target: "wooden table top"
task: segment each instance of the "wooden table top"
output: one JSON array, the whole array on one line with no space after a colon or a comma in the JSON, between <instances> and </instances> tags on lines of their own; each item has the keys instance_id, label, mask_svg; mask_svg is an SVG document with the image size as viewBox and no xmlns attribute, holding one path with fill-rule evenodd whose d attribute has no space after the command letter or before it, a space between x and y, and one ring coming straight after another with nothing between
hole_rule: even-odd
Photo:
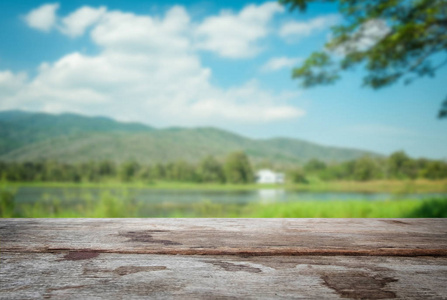
<instances>
[{"instance_id":1,"label":"wooden table top","mask_svg":"<svg viewBox=\"0 0 447 300\"><path fill-rule=\"evenodd\" d=\"M447 219L0 219L0 299L44 298L103 299L154 298L167 299L177 298L181 299L236 298L248 299L271 298L335 299L340 298L363 299L447 299Z\"/></svg>"}]
</instances>

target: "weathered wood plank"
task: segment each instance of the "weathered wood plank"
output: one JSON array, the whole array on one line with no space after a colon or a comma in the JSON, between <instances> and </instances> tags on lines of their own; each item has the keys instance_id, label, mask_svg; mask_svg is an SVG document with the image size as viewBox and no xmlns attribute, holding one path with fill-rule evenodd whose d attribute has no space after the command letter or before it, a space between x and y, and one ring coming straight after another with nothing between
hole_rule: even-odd
<instances>
[{"instance_id":1,"label":"weathered wood plank","mask_svg":"<svg viewBox=\"0 0 447 300\"><path fill-rule=\"evenodd\" d=\"M137 298L216 299L230 298L248 299L269 298L336 299L341 298L364 299L443 299L447 298L447 257L365 257L333 256L324 257L308 256L260 256L250 257L228 256L184 256L104 253L93 255L75 255L68 252L52 253L10 253L1 253L0 264L0 298L5 299L40 299L44 298L71 299L133 299Z\"/></svg>"},{"instance_id":2,"label":"weathered wood plank","mask_svg":"<svg viewBox=\"0 0 447 300\"><path fill-rule=\"evenodd\" d=\"M447 297L447 220L425 219L2 219L0 223L0 299L58 298L92 299L173 298L189 299L212 298L287 298L420 299L424 298L442 299ZM180 255L162 255L158 254L184 254Z\"/></svg>"},{"instance_id":3,"label":"weathered wood plank","mask_svg":"<svg viewBox=\"0 0 447 300\"><path fill-rule=\"evenodd\" d=\"M0 223L1 252L55 252L67 250L76 250L118 253L127 253L205 255L354 255L397 256L447 256L447 220L443 219L2 219Z\"/></svg>"}]
</instances>

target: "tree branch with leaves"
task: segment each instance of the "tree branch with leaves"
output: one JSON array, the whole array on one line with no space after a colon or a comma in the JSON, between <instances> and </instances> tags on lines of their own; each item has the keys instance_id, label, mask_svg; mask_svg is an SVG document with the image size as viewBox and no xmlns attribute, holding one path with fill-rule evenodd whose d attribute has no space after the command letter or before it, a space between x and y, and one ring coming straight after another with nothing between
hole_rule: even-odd
<instances>
[{"instance_id":1,"label":"tree branch with leaves","mask_svg":"<svg viewBox=\"0 0 447 300\"><path fill-rule=\"evenodd\" d=\"M292 78L299 80L302 87L307 88L319 85L332 84L341 78L340 73L353 68L358 65L364 66L368 73L363 79L363 85L374 89L378 89L391 85L402 79L405 84L409 84L418 78L426 76L434 76L436 71L447 64L447 1L443 0L372 0L368 1L358 0L280 0L278 1L292 10L306 11L308 4L315 2L338 2L340 12L343 17L342 24L332 27L332 37L321 51L314 52L299 66L293 70ZM438 117L447 117L447 97L442 105ZM445 56L445 60L435 66L433 58L436 54L438 60L440 56Z\"/></svg>"}]
</instances>

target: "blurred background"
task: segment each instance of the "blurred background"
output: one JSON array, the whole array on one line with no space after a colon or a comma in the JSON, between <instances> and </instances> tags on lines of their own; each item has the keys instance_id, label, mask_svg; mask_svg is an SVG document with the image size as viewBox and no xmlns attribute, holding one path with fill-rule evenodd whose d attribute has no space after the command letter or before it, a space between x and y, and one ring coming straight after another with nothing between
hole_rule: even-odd
<instances>
[{"instance_id":1,"label":"blurred background","mask_svg":"<svg viewBox=\"0 0 447 300\"><path fill-rule=\"evenodd\" d=\"M93 1L81 0L52 2L24 0L0 2L0 174L0 216L5 217L447 217L447 22L447 3L441 0L387 1L314 1L296 0L266 1Z\"/></svg>"}]
</instances>

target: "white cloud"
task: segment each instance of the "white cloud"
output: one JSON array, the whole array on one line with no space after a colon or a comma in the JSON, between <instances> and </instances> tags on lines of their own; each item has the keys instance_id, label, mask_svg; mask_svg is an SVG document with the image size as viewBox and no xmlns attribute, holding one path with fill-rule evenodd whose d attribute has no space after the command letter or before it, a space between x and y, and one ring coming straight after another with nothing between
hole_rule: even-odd
<instances>
[{"instance_id":1,"label":"white cloud","mask_svg":"<svg viewBox=\"0 0 447 300\"><path fill-rule=\"evenodd\" d=\"M284 11L284 8L276 2L267 2L259 6L253 5L246 6L243 10L236 14L226 11L221 12L220 15L206 18L195 30L198 48L215 52L224 57L235 58L242 58L254 56L260 51L260 47L257 42L268 35L269 31L269 23L275 14Z\"/></svg>"},{"instance_id":2,"label":"white cloud","mask_svg":"<svg viewBox=\"0 0 447 300\"><path fill-rule=\"evenodd\" d=\"M0 90L2 95L5 96L9 96L14 94L18 92L23 86L27 78L26 74L24 73L14 74L10 71L0 71Z\"/></svg>"},{"instance_id":3,"label":"white cloud","mask_svg":"<svg viewBox=\"0 0 447 300\"><path fill-rule=\"evenodd\" d=\"M330 26L335 25L340 19L339 15L331 14L324 16L315 18L305 22L290 21L282 25L279 31L279 35L284 38L290 41L299 39L305 37L309 36L314 33L320 31L324 30Z\"/></svg>"},{"instance_id":4,"label":"white cloud","mask_svg":"<svg viewBox=\"0 0 447 300\"><path fill-rule=\"evenodd\" d=\"M352 52L359 51L364 51L374 46L390 32L390 28L384 20L378 19L371 19L364 23L356 33L354 34L352 39L335 49L335 53L345 55Z\"/></svg>"},{"instance_id":5,"label":"white cloud","mask_svg":"<svg viewBox=\"0 0 447 300\"><path fill-rule=\"evenodd\" d=\"M108 50L126 52L156 52L160 55L169 55L175 52L185 52L189 51L191 47L191 43L188 29L191 25L189 16L183 7L177 6L173 6L166 14L164 19L152 18L148 16L140 16L130 13L123 13L118 11L114 11L107 13L92 31L91 35L94 42Z\"/></svg>"},{"instance_id":6,"label":"white cloud","mask_svg":"<svg viewBox=\"0 0 447 300\"><path fill-rule=\"evenodd\" d=\"M366 22L362 25L358 34L358 39L356 42L358 48L365 49L370 48L387 35L391 30L384 20L378 19L373 19Z\"/></svg>"},{"instance_id":7,"label":"white cloud","mask_svg":"<svg viewBox=\"0 0 447 300\"><path fill-rule=\"evenodd\" d=\"M268 61L261 67L261 71L266 72L272 72L277 71L284 68L290 68L294 66L301 61L301 58L278 57L277 57L273 57L275 58L272 58Z\"/></svg>"},{"instance_id":8,"label":"white cloud","mask_svg":"<svg viewBox=\"0 0 447 300\"><path fill-rule=\"evenodd\" d=\"M38 30L45 31L49 31L55 26L56 22L56 11L59 7L59 3L55 3L51 4L45 4L36 9L33 10L27 14L24 18L25 22L31 27Z\"/></svg>"},{"instance_id":9,"label":"white cloud","mask_svg":"<svg viewBox=\"0 0 447 300\"><path fill-rule=\"evenodd\" d=\"M62 26L60 29L62 32L72 37L83 35L86 29L94 24L99 21L99 19L103 16L106 11L106 7L103 6L98 8L93 8L86 6L84 6L69 15L62 20Z\"/></svg>"},{"instance_id":10,"label":"white cloud","mask_svg":"<svg viewBox=\"0 0 447 300\"><path fill-rule=\"evenodd\" d=\"M201 101L194 103L191 110L193 114L210 120L218 115L222 115L225 119L232 120L243 120L246 122L252 122L256 123L267 122L300 117L305 115L305 111L284 103L291 99L296 97L298 93L291 93L285 92L277 94L262 89L256 80L252 80L241 86L233 88L224 91L218 91L214 97L210 97Z\"/></svg>"},{"instance_id":11,"label":"white cloud","mask_svg":"<svg viewBox=\"0 0 447 300\"><path fill-rule=\"evenodd\" d=\"M92 42L100 48L99 55L86 55L78 52L70 53L51 63L46 62L41 64L35 77L28 79L19 74L14 74L8 71L0 79L0 109L20 109L46 111L55 113L69 111L93 115L107 115L117 119L139 121L160 126L175 125L224 125L228 123L254 123L269 122L299 117L304 115L304 111L290 104L297 96L286 92L278 93L266 90L255 80L226 90L211 83L211 70L203 66L194 44L195 37L191 35L191 28L195 27L185 9L180 6L174 6L161 17L156 17L85 7L70 15L72 21L66 22L65 33L72 35L82 34L88 26L92 26L90 37ZM274 9L271 3L263 6L250 6L242 10L238 15L245 20L267 20ZM97 12L100 17L83 18L81 12ZM1 81L13 89L3 89Z\"/></svg>"}]
</instances>

